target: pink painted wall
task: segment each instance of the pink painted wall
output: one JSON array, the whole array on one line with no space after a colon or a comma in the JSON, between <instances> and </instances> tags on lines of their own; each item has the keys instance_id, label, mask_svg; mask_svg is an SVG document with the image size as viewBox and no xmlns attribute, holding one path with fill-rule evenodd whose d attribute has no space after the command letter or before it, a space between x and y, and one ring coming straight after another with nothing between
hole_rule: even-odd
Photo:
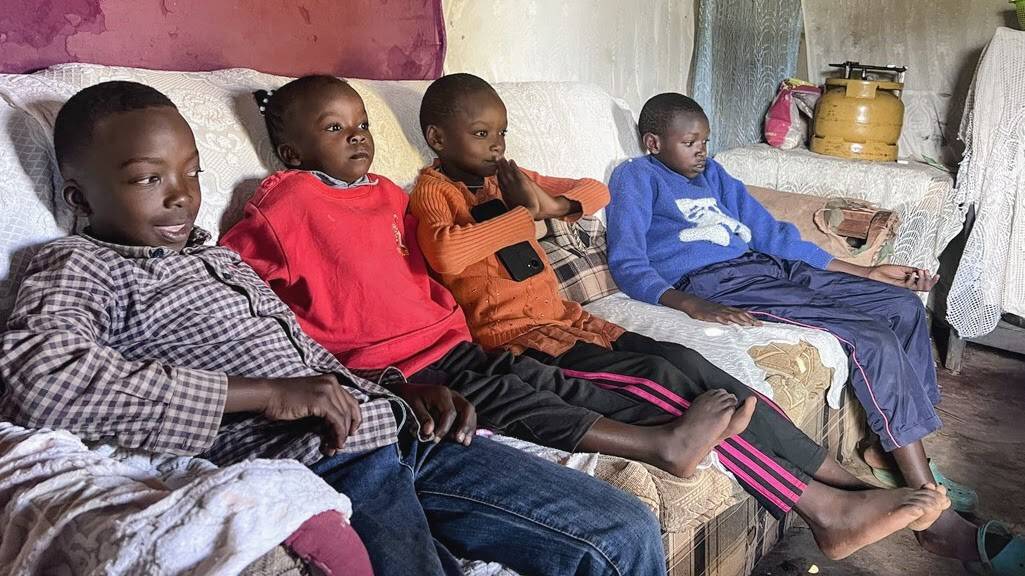
<instances>
[{"instance_id":1,"label":"pink painted wall","mask_svg":"<svg viewBox=\"0 0 1025 576\"><path fill-rule=\"evenodd\" d=\"M370 79L433 79L440 75L444 58L445 39L441 0L0 0L0 72L17 73L36 70L56 63L85 62L170 70L200 71L243 66L281 75L296 76L315 72Z\"/></svg>"}]
</instances>

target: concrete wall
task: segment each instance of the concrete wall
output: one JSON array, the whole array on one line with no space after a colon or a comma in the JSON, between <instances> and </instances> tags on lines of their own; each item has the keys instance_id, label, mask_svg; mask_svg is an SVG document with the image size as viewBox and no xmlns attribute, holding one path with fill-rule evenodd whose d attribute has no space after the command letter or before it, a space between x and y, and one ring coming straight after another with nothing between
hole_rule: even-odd
<instances>
[{"instance_id":1,"label":"concrete wall","mask_svg":"<svg viewBox=\"0 0 1025 576\"><path fill-rule=\"evenodd\" d=\"M470 71L492 81L569 80L592 82L627 102L636 113L647 98L661 91L689 91L696 0L272 0L249 2L242 0L3 0L0 4L0 72L23 72L60 62L79 61L198 71L239 65L289 75L320 71L365 78L432 78L441 72L443 33L448 35L446 71ZM1004 0L805 0L806 61L811 79L819 81L827 63L851 58L874 63L899 63L909 66L908 89L933 94L944 106L944 123L955 122L977 58L996 26L1013 23L1012 7Z\"/></svg>"},{"instance_id":2,"label":"concrete wall","mask_svg":"<svg viewBox=\"0 0 1025 576\"><path fill-rule=\"evenodd\" d=\"M628 102L636 112L647 97L665 90L688 92L694 41L695 0L610 1L606 0L445 0L444 6L448 43L445 71L468 71L492 81L543 80L575 80L593 82ZM949 102L962 102L978 56L997 26L1014 23L1013 8L1006 0L804 0L806 52L801 54L799 68L820 82L829 62L853 59L869 63L897 63L909 66L908 89L937 95L946 115ZM949 115L960 117L957 105Z\"/></svg>"},{"instance_id":3,"label":"concrete wall","mask_svg":"<svg viewBox=\"0 0 1025 576\"><path fill-rule=\"evenodd\" d=\"M694 41L694 2L686 0L445 0L444 5L448 44L445 72L471 72L491 81L561 80L592 82L627 102L636 113L647 98L659 92L672 91L687 92Z\"/></svg>"},{"instance_id":4,"label":"concrete wall","mask_svg":"<svg viewBox=\"0 0 1025 576\"><path fill-rule=\"evenodd\" d=\"M909 67L906 77L904 137L901 142L901 155L921 159L928 157L952 166L959 162L961 148L957 135L965 100L980 54L999 26L1018 27L1012 5L1002 0L804 0L807 64L811 80L820 82L829 71L828 63L850 60L873 64L897 64Z\"/></svg>"},{"instance_id":5,"label":"concrete wall","mask_svg":"<svg viewBox=\"0 0 1025 576\"><path fill-rule=\"evenodd\" d=\"M906 88L952 94L970 77L983 47L987 44L998 26L1010 26L1014 21L1013 6L1004 0L805 0L804 7L809 70L814 79L820 78L821 72L829 70L828 63L852 60L876 64L897 64L909 66Z\"/></svg>"}]
</instances>

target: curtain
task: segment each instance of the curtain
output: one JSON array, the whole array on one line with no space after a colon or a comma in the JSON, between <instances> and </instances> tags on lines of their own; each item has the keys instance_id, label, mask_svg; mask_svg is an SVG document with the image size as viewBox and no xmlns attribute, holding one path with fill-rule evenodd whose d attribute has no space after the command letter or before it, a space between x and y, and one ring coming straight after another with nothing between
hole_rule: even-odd
<instances>
[{"instance_id":1,"label":"curtain","mask_svg":"<svg viewBox=\"0 0 1025 576\"><path fill-rule=\"evenodd\" d=\"M802 26L801 0L697 0L694 69L692 73L693 97L701 104L709 118L712 131L709 154L761 141L763 117L782 80L796 74Z\"/></svg>"}]
</instances>

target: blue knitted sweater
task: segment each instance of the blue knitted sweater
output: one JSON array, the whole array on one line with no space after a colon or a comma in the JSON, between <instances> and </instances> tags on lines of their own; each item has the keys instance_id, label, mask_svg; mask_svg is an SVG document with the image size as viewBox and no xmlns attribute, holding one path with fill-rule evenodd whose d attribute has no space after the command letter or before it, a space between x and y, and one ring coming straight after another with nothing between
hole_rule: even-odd
<instances>
[{"instance_id":1,"label":"blue knitted sweater","mask_svg":"<svg viewBox=\"0 0 1025 576\"><path fill-rule=\"evenodd\" d=\"M800 260L819 268L825 268L833 257L812 243L802 240L796 226L776 220L747 190L743 183L732 177L714 160L709 159L702 174L690 179L671 170L652 155L625 161L615 169L610 180L611 201L607 208L608 262L616 283L630 297L653 304L686 274L704 267L733 259L753 250L786 259Z\"/></svg>"}]
</instances>

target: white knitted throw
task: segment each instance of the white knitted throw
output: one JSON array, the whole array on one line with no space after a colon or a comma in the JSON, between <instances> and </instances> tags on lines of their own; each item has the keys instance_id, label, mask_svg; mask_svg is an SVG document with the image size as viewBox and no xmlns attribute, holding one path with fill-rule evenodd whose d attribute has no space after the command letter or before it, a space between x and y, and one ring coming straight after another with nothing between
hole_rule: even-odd
<instances>
[{"instance_id":1,"label":"white knitted throw","mask_svg":"<svg viewBox=\"0 0 1025 576\"><path fill-rule=\"evenodd\" d=\"M963 338L986 335L995 328L1003 311L1025 316L1025 32L1000 27L980 60L967 101L959 134L967 147L959 172L958 196L962 203L975 206L976 217L948 297L947 319Z\"/></svg>"}]
</instances>

